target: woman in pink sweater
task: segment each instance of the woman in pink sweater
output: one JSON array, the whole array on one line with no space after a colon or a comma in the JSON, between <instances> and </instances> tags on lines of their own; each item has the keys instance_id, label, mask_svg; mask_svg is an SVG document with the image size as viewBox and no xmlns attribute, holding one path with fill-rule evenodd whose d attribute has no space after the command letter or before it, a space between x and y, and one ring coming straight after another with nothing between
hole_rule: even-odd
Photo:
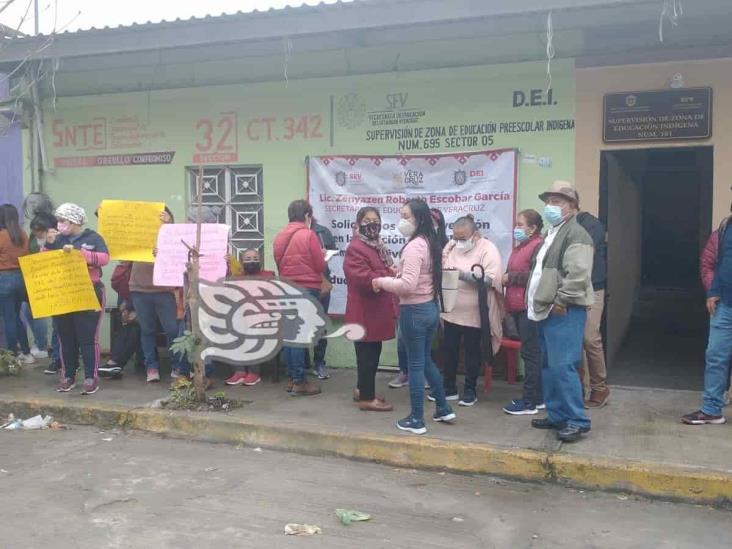
<instances>
[{"instance_id":1,"label":"woman in pink sweater","mask_svg":"<svg viewBox=\"0 0 732 549\"><path fill-rule=\"evenodd\" d=\"M502 295L498 290L501 286L502 264L500 252L492 242L480 235L472 214L456 220L453 227L453 238L445 247L443 253L443 269L456 269L459 273L458 291L454 308L450 311L442 314L444 325L444 383L447 401L459 400L456 379L461 343L464 343L466 372L463 396L459 403L462 406L472 406L477 403L476 386L481 364L481 318L478 300L478 283L473 274L473 265L480 265L484 271L484 280L488 289L488 299L492 345L494 353L498 352L502 336Z\"/></svg>"},{"instance_id":2,"label":"woman in pink sweater","mask_svg":"<svg viewBox=\"0 0 732 549\"><path fill-rule=\"evenodd\" d=\"M380 277L373 280L372 285L375 292L383 290L398 295L400 304L399 326L405 342L408 366L411 409L410 415L396 423L398 428L415 434L423 434L427 432L424 421L424 382L426 377L436 400L437 408L432 419L437 422L447 422L455 419L456 415L447 403L441 377L431 357L432 338L439 321L438 291L441 286L442 271L441 260L441 249L433 225L428 205L422 200L412 199L402 207L399 231L406 237L407 242L402 250L396 277Z\"/></svg>"}]
</instances>

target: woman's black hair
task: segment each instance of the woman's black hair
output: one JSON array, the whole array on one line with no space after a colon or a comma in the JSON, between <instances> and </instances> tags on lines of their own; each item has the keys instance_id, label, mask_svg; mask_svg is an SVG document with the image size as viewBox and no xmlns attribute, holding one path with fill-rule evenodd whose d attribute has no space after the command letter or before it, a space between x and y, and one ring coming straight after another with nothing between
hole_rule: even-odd
<instances>
[{"instance_id":1,"label":"woman's black hair","mask_svg":"<svg viewBox=\"0 0 732 549\"><path fill-rule=\"evenodd\" d=\"M30 227L32 231L39 230L46 231L51 228L55 229L57 225L57 221L55 217L49 213L43 212L38 212L35 216L30 223Z\"/></svg>"},{"instance_id":2,"label":"woman's black hair","mask_svg":"<svg viewBox=\"0 0 732 549\"><path fill-rule=\"evenodd\" d=\"M23 245L23 232L20 225L18 211L14 205L10 204L4 204L0 206L0 229L7 230L9 234L11 242L18 247Z\"/></svg>"},{"instance_id":3,"label":"woman's black hair","mask_svg":"<svg viewBox=\"0 0 732 549\"><path fill-rule=\"evenodd\" d=\"M433 225L431 212L426 202L421 199L411 199L404 204L410 209L412 214L415 219L416 227L415 231L411 237L410 241L418 237L423 237L427 240L430 250L432 270L432 276L434 296L436 298L440 295L442 284L442 252L444 247L441 243Z\"/></svg>"},{"instance_id":4,"label":"woman's black hair","mask_svg":"<svg viewBox=\"0 0 732 549\"><path fill-rule=\"evenodd\" d=\"M357 224L360 224L363 219L367 214L372 212L376 214L380 221L381 217L379 210L377 208L370 206L365 206L358 210L356 217Z\"/></svg>"},{"instance_id":5,"label":"woman's black hair","mask_svg":"<svg viewBox=\"0 0 732 549\"><path fill-rule=\"evenodd\" d=\"M443 214L440 209L435 208L431 208L430 211L433 221L437 221L437 226L436 231L439 243L443 249L449 241L446 231L446 224L445 219Z\"/></svg>"},{"instance_id":6,"label":"woman's black hair","mask_svg":"<svg viewBox=\"0 0 732 549\"><path fill-rule=\"evenodd\" d=\"M521 211L518 215L524 217L528 225L537 227L536 234L540 234L543 228L543 220L541 215L536 210L532 209L526 209Z\"/></svg>"}]
</instances>

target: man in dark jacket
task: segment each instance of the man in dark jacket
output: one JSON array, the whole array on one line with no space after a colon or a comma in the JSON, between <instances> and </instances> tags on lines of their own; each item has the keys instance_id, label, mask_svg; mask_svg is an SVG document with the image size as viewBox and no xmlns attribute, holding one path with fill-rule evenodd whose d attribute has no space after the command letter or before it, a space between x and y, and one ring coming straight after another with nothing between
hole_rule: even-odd
<instances>
[{"instance_id":1,"label":"man in dark jacket","mask_svg":"<svg viewBox=\"0 0 732 549\"><path fill-rule=\"evenodd\" d=\"M325 358L327 347L327 339L322 338L315 344L313 356L314 368L314 372L320 380L329 379ZM317 220L313 218L311 229L315 232L318 237L321 247L325 250L337 250L335 240L330 230L326 227L317 223ZM328 313L331 295L329 291L320 294L319 299L325 312ZM327 264L323 273L326 278L330 279L331 272ZM309 367L310 358L308 354L308 365Z\"/></svg>"},{"instance_id":2,"label":"man in dark jacket","mask_svg":"<svg viewBox=\"0 0 732 549\"><path fill-rule=\"evenodd\" d=\"M594 302L588 314L583 341L583 359L581 376L583 383L585 394L590 396L585 401L585 408L596 408L604 406L608 400L610 392L607 383L607 372L602 337L600 331L604 305L606 281L606 231L601 222L593 215L587 212L579 212L576 217L577 221L588 233L592 239L594 250L591 280L594 291Z\"/></svg>"}]
</instances>

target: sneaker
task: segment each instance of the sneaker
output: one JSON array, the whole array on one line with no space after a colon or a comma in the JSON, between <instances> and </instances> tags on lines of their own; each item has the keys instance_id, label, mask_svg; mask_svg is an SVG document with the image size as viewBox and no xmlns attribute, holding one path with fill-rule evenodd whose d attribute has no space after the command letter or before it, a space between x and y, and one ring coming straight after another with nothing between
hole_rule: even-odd
<instances>
[{"instance_id":1,"label":"sneaker","mask_svg":"<svg viewBox=\"0 0 732 549\"><path fill-rule=\"evenodd\" d=\"M147 381L148 383L153 382L160 382L160 375L159 370L151 368L147 368Z\"/></svg>"},{"instance_id":2,"label":"sneaker","mask_svg":"<svg viewBox=\"0 0 732 549\"><path fill-rule=\"evenodd\" d=\"M69 392L76 387L75 381L71 379L63 379L58 383L56 390L58 392Z\"/></svg>"},{"instance_id":3,"label":"sneaker","mask_svg":"<svg viewBox=\"0 0 732 549\"><path fill-rule=\"evenodd\" d=\"M17 357L20 362L27 365L32 364L36 361L33 355L29 353L25 354L21 353Z\"/></svg>"},{"instance_id":4,"label":"sneaker","mask_svg":"<svg viewBox=\"0 0 732 549\"><path fill-rule=\"evenodd\" d=\"M56 361L52 361L44 370L44 374L48 374L51 375L56 374L60 371L61 367L61 366L60 362Z\"/></svg>"},{"instance_id":5,"label":"sneaker","mask_svg":"<svg viewBox=\"0 0 732 549\"><path fill-rule=\"evenodd\" d=\"M317 395L321 393L321 388L314 384L312 384L307 381L303 381L302 383L294 383L290 395L294 397L301 396L312 396Z\"/></svg>"},{"instance_id":6,"label":"sneaker","mask_svg":"<svg viewBox=\"0 0 732 549\"><path fill-rule=\"evenodd\" d=\"M391 388L402 388L408 386L408 375L401 372L391 380L387 385Z\"/></svg>"},{"instance_id":7,"label":"sneaker","mask_svg":"<svg viewBox=\"0 0 732 549\"><path fill-rule=\"evenodd\" d=\"M511 403L503 408L504 412L511 415L534 415L538 413L538 407L530 404L522 400L512 400Z\"/></svg>"},{"instance_id":8,"label":"sneaker","mask_svg":"<svg viewBox=\"0 0 732 549\"><path fill-rule=\"evenodd\" d=\"M34 346L33 346L30 353L34 358L39 359L47 359L49 356L48 352L43 350L38 349L38 347Z\"/></svg>"},{"instance_id":9,"label":"sneaker","mask_svg":"<svg viewBox=\"0 0 732 549\"><path fill-rule=\"evenodd\" d=\"M192 376L188 373L184 373L180 371L181 370L176 368L176 369L171 370L171 374L170 375L172 380L183 379L190 379L191 377Z\"/></svg>"},{"instance_id":10,"label":"sneaker","mask_svg":"<svg viewBox=\"0 0 732 549\"><path fill-rule=\"evenodd\" d=\"M245 375L244 380L244 385L247 386L253 386L257 384L261 381L261 376L257 374L250 372Z\"/></svg>"},{"instance_id":11,"label":"sneaker","mask_svg":"<svg viewBox=\"0 0 732 549\"><path fill-rule=\"evenodd\" d=\"M445 397L447 401L458 401L459 399L459 395L456 390L455 392L447 393L446 392L446 397ZM436 398L434 397L432 393L428 393L427 396L428 400L432 402L436 402Z\"/></svg>"},{"instance_id":12,"label":"sneaker","mask_svg":"<svg viewBox=\"0 0 732 549\"><path fill-rule=\"evenodd\" d=\"M98 379L94 378L86 378L83 385L82 395L90 395L95 393L99 390L99 386Z\"/></svg>"},{"instance_id":13,"label":"sneaker","mask_svg":"<svg viewBox=\"0 0 732 549\"><path fill-rule=\"evenodd\" d=\"M442 410L438 409L433 415L433 420L436 422L450 422L456 420L456 415L450 406L448 406Z\"/></svg>"},{"instance_id":14,"label":"sneaker","mask_svg":"<svg viewBox=\"0 0 732 549\"><path fill-rule=\"evenodd\" d=\"M288 377L288 379L286 387L286 391L287 393L291 393L293 389L294 385L294 382L292 378L290 377Z\"/></svg>"},{"instance_id":15,"label":"sneaker","mask_svg":"<svg viewBox=\"0 0 732 549\"><path fill-rule=\"evenodd\" d=\"M244 385L247 374L244 372L235 372L231 377L225 380L226 384L231 386Z\"/></svg>"},{"instance_id":16,"label":"sneaker","mask_svg":"<svg viewBox=\"0 0 732 549\"><path fill-rule=\"evenodd\" d=\"M726 418L722 415L716 416L708 415L700 410L683 416L682 416L681 420L684 424L691 425L716 424L723 424L726 422Z\"/></svg>"},{"instance_id":17,"label":"sneaker","mask_svg":"<svg viewBox=\"0 0 732 549\"><path fill-rule=\"evenodd\" d=\"M414 419L410 416L408 417L397 421L396 425L398 429L419 435L425 434L427 431L423 420Z\"/></svg>"},{"instance_id":18,"label":"sneaker","mask_svg":"<svg viewBox=\"0 0 732 549\"><path fill-rule=\"evenodd\" d=\"M542 404L537 404L536 407L537 410L545 410L546 408L546 404L544 403L540 403Z\"/></svg>"},{"instance_id":19,"label":"sneaker","mask_svg":"<svg viewBox=\"0 0 732 549\"><path fill-rule=\"evenodd\" d=\"M330 378L326 365L324 363L320 363L315 365L314 369L314 373L318 378L320 380L326 380Z\"/></svg>"},{"instance_id":20,"label":"sneaker","mask_svg":"<svg viewBox=\"0 0 732 549\"><path fill-rule=\"evenodd\" d=\"M98 368L98 370L100 377L111 378L119 378L122 376L123 370L120 366L106 364Z\"/></svg>"},{"instance_id":21,"label":"sneaker","mask_svg":"<svg viewBox=\"0 0 732 549\"><path fill-rule=\"evenodd\" d=\"M458 403L460 407L461 406L467 407L474 406L478 401L476 393L474 389L464 389L463 396Z\"/></svg>"}]
</instances>

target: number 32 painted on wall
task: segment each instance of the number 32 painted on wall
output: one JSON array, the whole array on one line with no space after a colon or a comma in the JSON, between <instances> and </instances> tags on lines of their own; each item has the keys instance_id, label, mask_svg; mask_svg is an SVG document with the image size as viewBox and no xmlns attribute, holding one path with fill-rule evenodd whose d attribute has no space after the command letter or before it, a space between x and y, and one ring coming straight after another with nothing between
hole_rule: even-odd
<instances>
[{"instance_id":1,"label":"number 32 painted on wall","mask_svg":"<svg viewBox=\"0 0 732 549\"><path fill-rule=\"evenodd\" d=\"M196 150L202 153L211 153L234 152L238 152L238 142L237 113L233 112L221 113L216 122L209 118L202 118L197 121L195 127L198 137L195 146Z\"/></svg>"}]
</instances>

